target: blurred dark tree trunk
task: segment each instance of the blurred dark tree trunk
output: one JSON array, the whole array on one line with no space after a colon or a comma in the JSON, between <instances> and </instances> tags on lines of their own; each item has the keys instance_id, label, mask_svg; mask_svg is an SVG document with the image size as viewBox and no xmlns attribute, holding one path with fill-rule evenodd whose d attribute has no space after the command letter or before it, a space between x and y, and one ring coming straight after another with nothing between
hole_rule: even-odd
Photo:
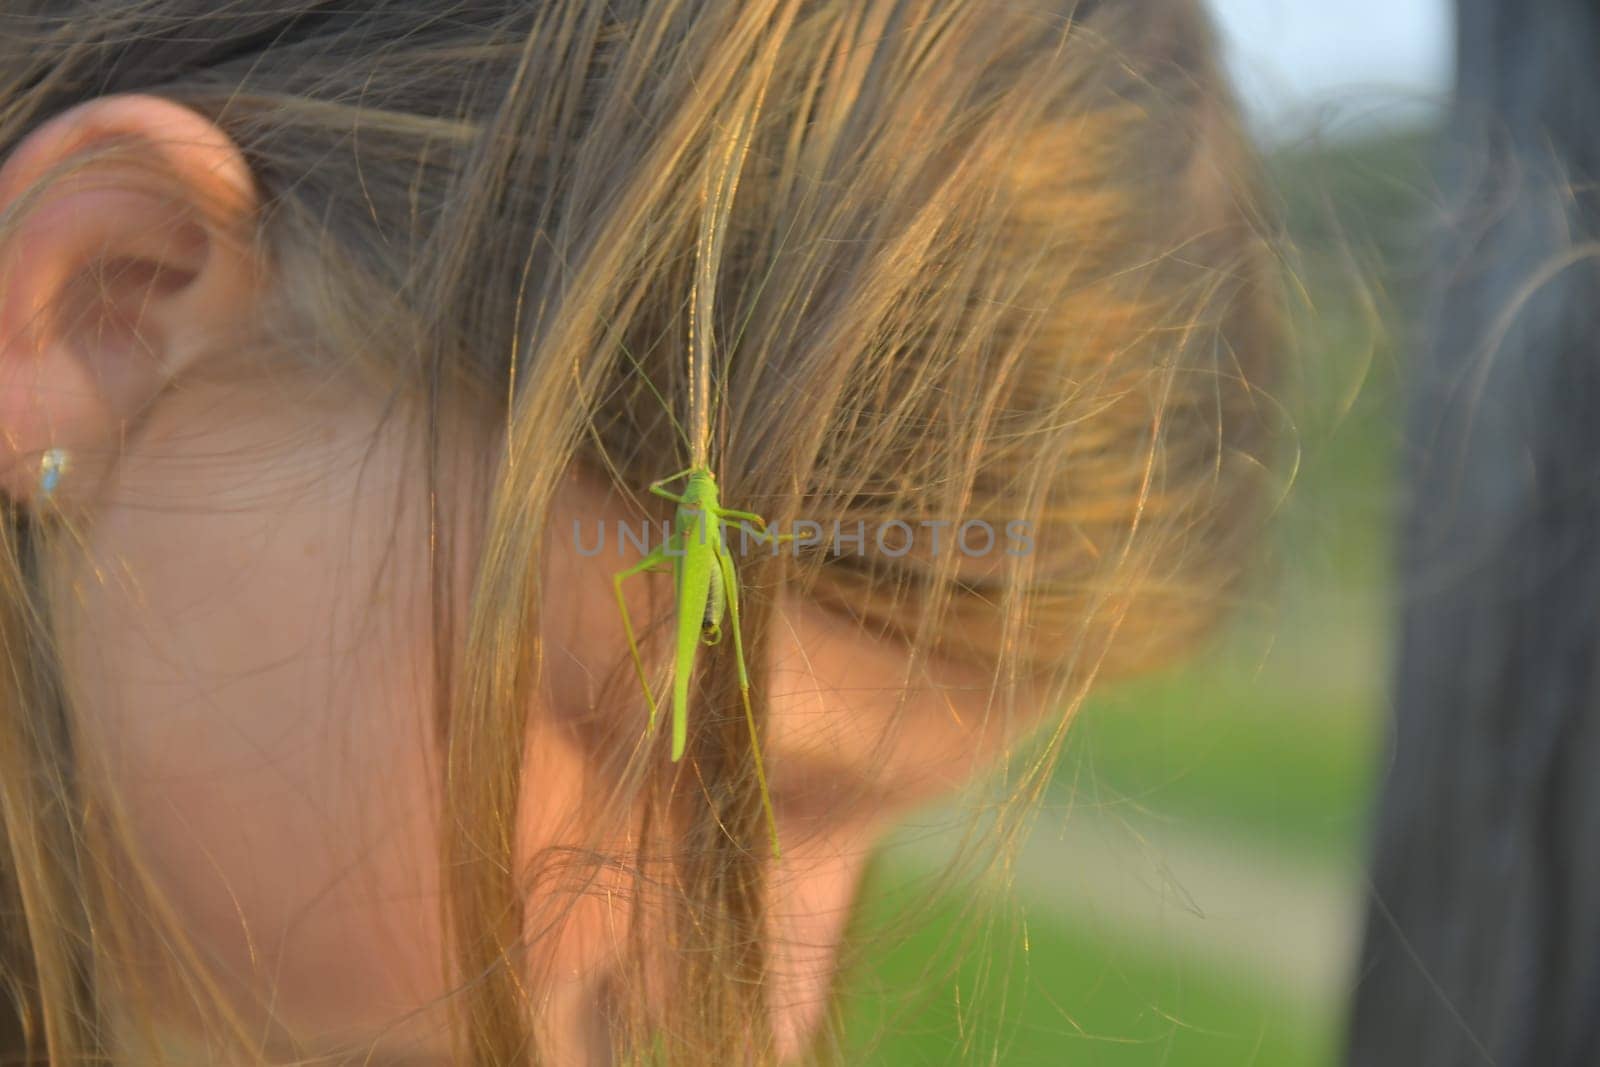
<instances>
[{"instance_id":1,"label":"blurred dark tree trunk","mask_svg":"<svg viewBox=\"0 0 1600 1067\"><path fill-rule=\"evenodd\" d=\"M1400 553L1400 636L1394 676L1395 716L1374 843L1371 895L1347 1041L1351 1067L1592 1067L1600 1063L1600 627L1600 254L1592 244L1600 238L1600 3L1595 0L1459 0L1457 96L1442 157L1443 212L1433 289L1409 378L1404 484L1408 500Z\"/></svg>"}]
</instances>

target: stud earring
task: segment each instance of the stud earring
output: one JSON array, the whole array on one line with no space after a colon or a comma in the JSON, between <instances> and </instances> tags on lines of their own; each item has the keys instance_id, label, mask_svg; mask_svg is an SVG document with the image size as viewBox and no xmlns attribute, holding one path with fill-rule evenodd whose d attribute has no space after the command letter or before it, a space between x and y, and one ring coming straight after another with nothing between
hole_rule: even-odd
<instances>
[{"instance_id":1,"label":"stud earring","mask_svg":"<svg viewBox=\"0 0 1600 1067\"><path fill-rule=\"evenodd\" d=\"M40 466L40 486L42 494L47 497L53 494L69 465L68 454L63 448L51 448L42 455Z\"/></svg>"}]
</instances>

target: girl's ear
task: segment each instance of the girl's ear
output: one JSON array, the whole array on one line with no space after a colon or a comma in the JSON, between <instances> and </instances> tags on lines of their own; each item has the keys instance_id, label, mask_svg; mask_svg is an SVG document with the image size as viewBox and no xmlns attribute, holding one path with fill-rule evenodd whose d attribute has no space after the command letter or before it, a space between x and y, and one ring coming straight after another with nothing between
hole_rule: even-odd
<instances>
[{"instance_id":1,"label":"girl's ear","mask_svg":"<svg viewBox=\"0 0 1600 1067\"><path fill-rule=\"evenodd\" d=\"M0 165L0 492L22 502L37 494L41 457L53 447L67 450L72 467L58 495L80 500L112 461L126 428L161 390L207 350L206 338L225 334L249 316L260 289L248 238L258 199L247 165L237 147L214 123L181 105L150 95L100 97L58 115L31 133Z\"/></svg>"}]
</instances>

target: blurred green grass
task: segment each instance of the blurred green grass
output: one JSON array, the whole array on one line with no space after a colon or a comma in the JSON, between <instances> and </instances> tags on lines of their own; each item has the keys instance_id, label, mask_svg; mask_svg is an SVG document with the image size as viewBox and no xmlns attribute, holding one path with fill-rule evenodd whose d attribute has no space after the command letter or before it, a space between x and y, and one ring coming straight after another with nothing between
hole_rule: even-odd
<instances>
[{"instance_id":1,"label":"blurred green grass","mask_svg":"<svg viewBox=\"0 0 1600 1067\"><path fill-rule=\"evenodd\" d=\"M1344 862L1358 856L1366 829L1370 786L1379 739L1370 701L1352 693L1300 691L1280 679L1257 680L1218 670L1195 670L1127 684L1093 703L1073 726L1067 751L1053 785L1060 801L1102 812L1129 809L1174 822L1181 828L1216 829L1247 838L1254 846Z\"/></svg>"},{"instance_id":2,"label":"blurred green grass","mask_svg":"<svg viewBox=\"0 0 1600 1067\"><path fill-rule=\"evenodd\" d=\"M1041 820L1130 817L1180 834L1231 840L1250 852L1324 872L1330 884L1358 887L1373 791L1381 771L1389 623L1389 549L1396 513L1392 477L1399 426L1398 371L1418 302L1420 257L1431 196L1426 178L1430 133L1420 130L1352 144L1307 144L1280 151L1269 162L1293 249L1296 395L1290 402L1298 451L1295 479L1274 525L1276 569L1259 602L1194 662L1097 693L1074 721ZM1045 885L1012 885L1008 893L930 888L915 866L892 857L875 862L857 919L868 948L846 983L848 1064L915 1065L1178 1065L1332 1065L1338 1057L1339 991L1318 990L1311 1002L1271 978L1167 942L1159 925L1137 938L1087 907L1078 915Z\"/></svg>"},{"instance_id":3,"label":"blurred green grass","mask_svg":"<svg viewBox=\"0 0 1600 1067\"><path fill-rule=\"evenodd\" d=\"M1108 936L1092 922L1041 921L1016 915L1014 902L985 896L963 901L944 895L925 911L926 886L905 872L883 864L870 877L867 924L892 924L908 908L920 921L912 936L889 940L864 977L857 977L851 1032L860 1038L846 1062L938 1067L987 1063L1032 1067L1078 1064L1100 1067L1173 1064L1189 1067L1234 1067L1247 1064L1297 1067L1321 1064L1332 1037L1329 1020L1245 977L1215 972L1180 954L1151 953L1147 946ZM972 942L945 940L959 926L976 931Z\"/></svg>"}]
</instances>

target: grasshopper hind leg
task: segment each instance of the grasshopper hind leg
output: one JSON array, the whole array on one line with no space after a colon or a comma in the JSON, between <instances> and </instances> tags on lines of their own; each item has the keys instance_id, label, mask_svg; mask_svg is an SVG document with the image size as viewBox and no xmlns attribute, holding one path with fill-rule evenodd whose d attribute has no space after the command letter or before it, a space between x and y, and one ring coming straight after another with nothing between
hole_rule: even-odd
<instances>
[{"instance_id":1,"label":"grasshopper hind leg","mask_svg":"<svg viewBox=\"0 0 1600 1067\"><path fill-rule=\"evenodd\" d=\"M733 633L735 655L742 703L749 731L754 767L758 782L774 858L781 857L775 814L767 781L757 728L749 695L749 679L743 650L739 612L737 575L731 558L726 549L719 546L715 553L716 563L713 573L720 572L724 590L729 623Z\"/></svg>"}]
</instances>

